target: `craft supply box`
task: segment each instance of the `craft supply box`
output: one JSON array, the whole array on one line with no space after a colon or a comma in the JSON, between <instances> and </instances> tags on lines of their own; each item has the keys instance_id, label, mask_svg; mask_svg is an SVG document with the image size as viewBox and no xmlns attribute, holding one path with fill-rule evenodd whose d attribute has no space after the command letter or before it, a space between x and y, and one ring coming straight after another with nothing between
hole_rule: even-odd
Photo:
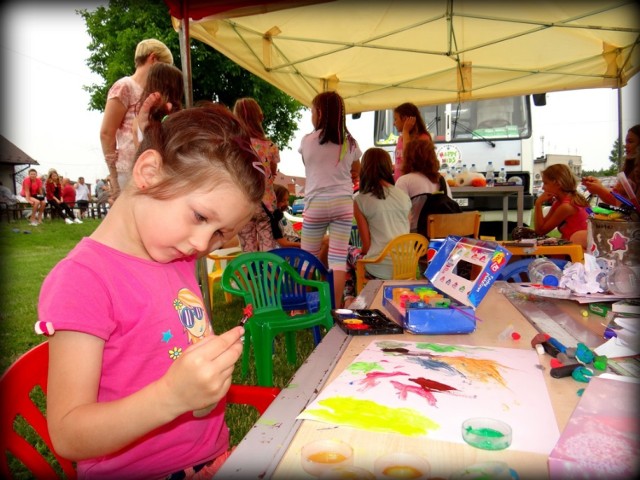
<instances>
[{"instance_id":1,"label":"craft supply box","mask_svg":"<svg viewBox=\"0 0 640 480\"><path fill-rule=\"evenodd\" d=\"M383 291L383 305L391 317L407 331L414 334L428 334L432 335L447 334L463 334L475 331L476 325L474 311L471 307L463 305L443 293L443 297L449 300L450 307L425 306L418 308L403 308L398 301L394 301L393 294L394 290L406 288L413 290L430 286L427 282L418 284L403 284L393 285L385 284Z\"/></svg>"},{"instance_id":2,"label":"craft supply box","mask_svg":"<svg viewBox=\"0 0 640 480\"><path fill-rule=\"evenodd\" d=\"M499 276L499 272L506 266L511 256L510 251L494 242L456 236L448 236L437 251L428 265L425 275L436 289L463 304L475 309L480 303Z\"/></svg>"}]
</instances>

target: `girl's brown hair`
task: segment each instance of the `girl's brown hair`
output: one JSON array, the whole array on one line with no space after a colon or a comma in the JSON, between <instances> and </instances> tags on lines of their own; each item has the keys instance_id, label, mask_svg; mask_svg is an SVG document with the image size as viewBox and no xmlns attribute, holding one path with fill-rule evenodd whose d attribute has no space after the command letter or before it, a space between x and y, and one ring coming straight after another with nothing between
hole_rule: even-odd
<instances>
[{"instance_id":1,"label":"girl's brown hair","mask_svg":"<svg viewBox=\"0 0 640 480\"><path fill-rule=\"evenodd\" d=\"M329 142L338 145L342 145L346 142L350 149L355 147L356 143L347 128L346 123L345 105L341 96L337 92L330 91L318 94L314 98L312 102L319 115L319 124L317 128L320 132L319 143L324 144Z\"/></svg>"},{"instance_id":2,"label":"girl's brown hair","mask_svg":"<svg viewBox=\"0 0 640 480\"><path fill-rule=\"evenodd\" d=\"M571 201L574 206L581 207L587 207L589 204L585 197L577 191L578 180L567 165L563 164L555 164L548 167L541 172L544 179L555 182L563 192L567 194L571 197Z\"/></svg>"},{"instance_id":3,"label":"girl's brown hair","mask_svg":"<svg viewBox=\"0 0 640 480\"><path fill-rule=\"evenodd\" d=\"M278 202L282 201L286 199L288 202L290 194L288 189L284 186L280 184L275 184L273 185L275 194Z\"/></svg>"},{"instance_id":4,"label":"girl's brown hair","mask_svg":"<svg viewBox=\"0 0 640 480\"><path fill-rule=\"evenodd\" d=\"M232 183L244 193L250 202L259 204L263 197L265 186L265 173L245 131L231 112L224 106L214 104L210 106L188 108L171 115L161 122L150 122L137 154L150 149L159 152L163 161L164 179L153 186L137 193L149 195L157 199L167 199L186 194L190 191L208 186L212 189L220 185Z\"/></svg>"},{"instance_id":5,"label":"girl's brown hair","mask_svg":"<svg viewBox=\"0 0 640 480\"><path fill-rule=\"evenodd\" d=\"M256 138L262 140L266 140L266 136L262 125L263 119L263 113L257 101L252 98L240 98L234 103L233 113L243 126L251 138Z\"/></svg>"},{"instance_id":6,"label":"girl's brown hair","mask_svg":"<svg viewBox=\"0 0 640 480\"><path fill-rule=\"evenodd\" d=\"M440 164L437 158L433 142L429 139L421 139L417 138L411 140L404 146L402 171L405 174L413 172L421 173L434 183L438 183L440 176L439 172Z\"/></svg>"},{"instance_id":7,"label":"girl's brown hair","mask_svg":"<svg viewBox=\"0 0 640 480\"><path fill-rule=\"evenodd\" d=\"M411 103L407 102L402 104L398 106L394 109L394 113L396 113L401 117L408 117L412 116L416 118L416 122L411 132L412 137L416 137L421 135L426 134L430 136L423 118L417 106ZM401 134L403 133L399 132Z\"/></svg>"},{"instance_id":8,"label":"girl's brown hair","mask_svg":"<svg viewBox=\"0 0 640 480\"><path fill-rule=\"evenodd\" d=\"M393 185L395 182L393 176L393 167L390 155L387 151L381 148L374 147L366 150L362 158L362 163L360 173L360 185L359 194L369 193L380 199L386 199L383 181Z\"/></svg>"},{"instance_id":9,"label":"girl's brown hair","mask_svg":"<svg viewBox=\"0 0 640 480\"><path fill-rule=\"evenodd\" d=\"M149 113L150 120L161 121L164 117L170 113L174 113L182 109L183 105L184 82L182 72L174 66L166 63L156 62L150 68L148 74L145 88L140 100L137 105L136 111L140 109L143 103L151 93L160 92L162 100L159 105L154 105ZM166 103L171 103L171 111L167 109Z\"/></svg>"}]
</instances>

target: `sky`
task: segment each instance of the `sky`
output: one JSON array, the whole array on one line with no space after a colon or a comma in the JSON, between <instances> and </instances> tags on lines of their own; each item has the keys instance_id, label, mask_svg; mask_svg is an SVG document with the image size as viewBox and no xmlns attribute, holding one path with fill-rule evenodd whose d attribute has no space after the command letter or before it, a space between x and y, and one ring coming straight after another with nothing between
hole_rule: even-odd
<instances>
[{"instance_id":1,"label":"sky","mask_svg":"<svg viewBox=\"0 0 640 480\"><path fill-rule=\"evenodd\" d=\"M103 113L88 110L89 96L82 86L102 83L102 79L90 71L87 65L89 39L83 19L75 13L76 9L94 10L96 2L86 1L46 2L15 1L2 7L2 34L0 50L3 65L2 94L3 116L0 133L40 163L39 172L44 173L50 168L56 168L60 174L74 179L83 175L88 183L107 175L98 135ZM618 132L618 91L613 89L586 90L548 93L546 107L533 107L534 157L544 154L565 154L582 156L583 170L609 167L609 156ZM313 130L308 110L299 123L299 130L287 149L282 148L280 169L285 175L304 176L304 167L297 151L302 135ZM640 122L638 94L640 82L637 74L622 91L622 141L629 127ZM348 119L348 128L358 141L363 151L373 145L372 114L365 114L358 120Z\"/></svg>"}]
</instances>

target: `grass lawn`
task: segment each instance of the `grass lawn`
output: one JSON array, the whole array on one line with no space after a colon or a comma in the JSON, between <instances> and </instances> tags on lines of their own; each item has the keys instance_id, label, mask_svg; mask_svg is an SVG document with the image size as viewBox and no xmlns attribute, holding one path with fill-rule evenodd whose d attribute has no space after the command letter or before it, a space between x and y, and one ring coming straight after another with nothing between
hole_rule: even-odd
<instances>
[{"instance_id":1,"label":"grass lawn","mask_svg":"<svg viewBox=\"0 0 640 480\"><path fill-rule=\"evenodd\" d=\"M30 227L26 220L10 223L0 223L0 250L3 255L0 286L1 303L0 312L0 372L4 372L20 355L47 338L34 333L34 325L37 320L37 302L42 282L50 270L85 236L90 235L99 223L99 219L86 219L83 224L66 225L62 220L46 220L42 226ZM311 331L298 333L298 358L295 365L287 364L283 341L276 341L274 345L274 385L283 389L295 372L302 364L314 347ZM214 289L214 304L213 323L214 331L221 332L235 326L242 315L243 301L235 297L231 304L226 304L221 290L217 285ZM256 421L258 414L247 406L230 405L227 410L227 422L231 431L231 445L237 444ZM257 384L255 369L251 367L246 379L240 376L239 361L233 375L234 383ZM14 465L15 478L32 478L20 465ZM46 446L30 435L30 441L37 444L40 450L45 452ZM44 411L44 397L41 393L36 395L38 403ZM82 295L82 286L78 286L77 295ZM90 316L91 307L87 304L87 311Z\"/></svg>"}]
</instances>

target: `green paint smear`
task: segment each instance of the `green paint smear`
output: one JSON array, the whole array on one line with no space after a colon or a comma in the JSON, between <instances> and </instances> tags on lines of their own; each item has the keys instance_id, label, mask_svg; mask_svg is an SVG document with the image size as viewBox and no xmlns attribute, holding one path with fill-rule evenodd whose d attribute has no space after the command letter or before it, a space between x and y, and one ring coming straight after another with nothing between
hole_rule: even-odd
<instances>
[{"instance_id":1,"label":"green paint smear","mask_svg":"<svg viewBox=\"0 0 640 480\"><path fill-rule=\"evenodd\" d=\"M490 428L477 428L467 427L466 430L467 434L475 436L475 438L464 437L464 440L469 444L477 448L488 450L501 450L508 447L510 443L503 433L497 430ZM499 439L505 439L503 440L497 440Z\"/></svg>"},{"instance_id":2,"label":"green paint smear","mask_svg":"<svg viewBox=\"0 0 640 480\"><path fill-rule=\"evenodd\" d=\"M378 341L377 340L376 345L380 350L385 349L402 348L408 345L407 344L406 342L402 342L390 340L386 340L388 341Z\"/></svg>"},{"instance_id":3,"label":"green paint smear","mask_svg":"<svg viewBox=\"0 0 640 480\"><path fill-rule=\"evenodd\" d=\"M475 428L469 427L466 429L467 433L479 436L497 438L504 437L504 434L494 429L488 428Z\"/></svg>"},{"instance_id":4,"label":"green paint smear","mask_svg":"<svg viewBox=\"0 0 640 480\"><path fill-rule=\"evenodd\" d=\"M435 430L440 428L439 424L415 410L410 408L393 408L368 400L362 400L351 397L331 397L319 402L323 409L310 409L305 412L319 420L373 431L398 433L409 436L416 436L427 435L430 430Z\"/></svg>"},{"instance_id":5,"label":"green paint smear","mask_svg":"<svg viewBox=\"0 0 640 480\"><path fill-rule=\"evenodd\" d=\"M437 352L441 353L448 352L460 351L464 351L467 349L453 345L449 345L430 343L417 343L415 348L424 350L426 349Z\"/></svg>"},{"instance_id":6,"label":"green paint smear","mask_svg":"<svg viewBox=\"0 0 640 480\"><path fill-rule=\"evenodd\" d=\"M385 370L379 363L375 362L355 362L350 365L346 368L352 373L357 373L361 372L363 373L367 373L374 370Z\"/></svg>"}]
</instances>

